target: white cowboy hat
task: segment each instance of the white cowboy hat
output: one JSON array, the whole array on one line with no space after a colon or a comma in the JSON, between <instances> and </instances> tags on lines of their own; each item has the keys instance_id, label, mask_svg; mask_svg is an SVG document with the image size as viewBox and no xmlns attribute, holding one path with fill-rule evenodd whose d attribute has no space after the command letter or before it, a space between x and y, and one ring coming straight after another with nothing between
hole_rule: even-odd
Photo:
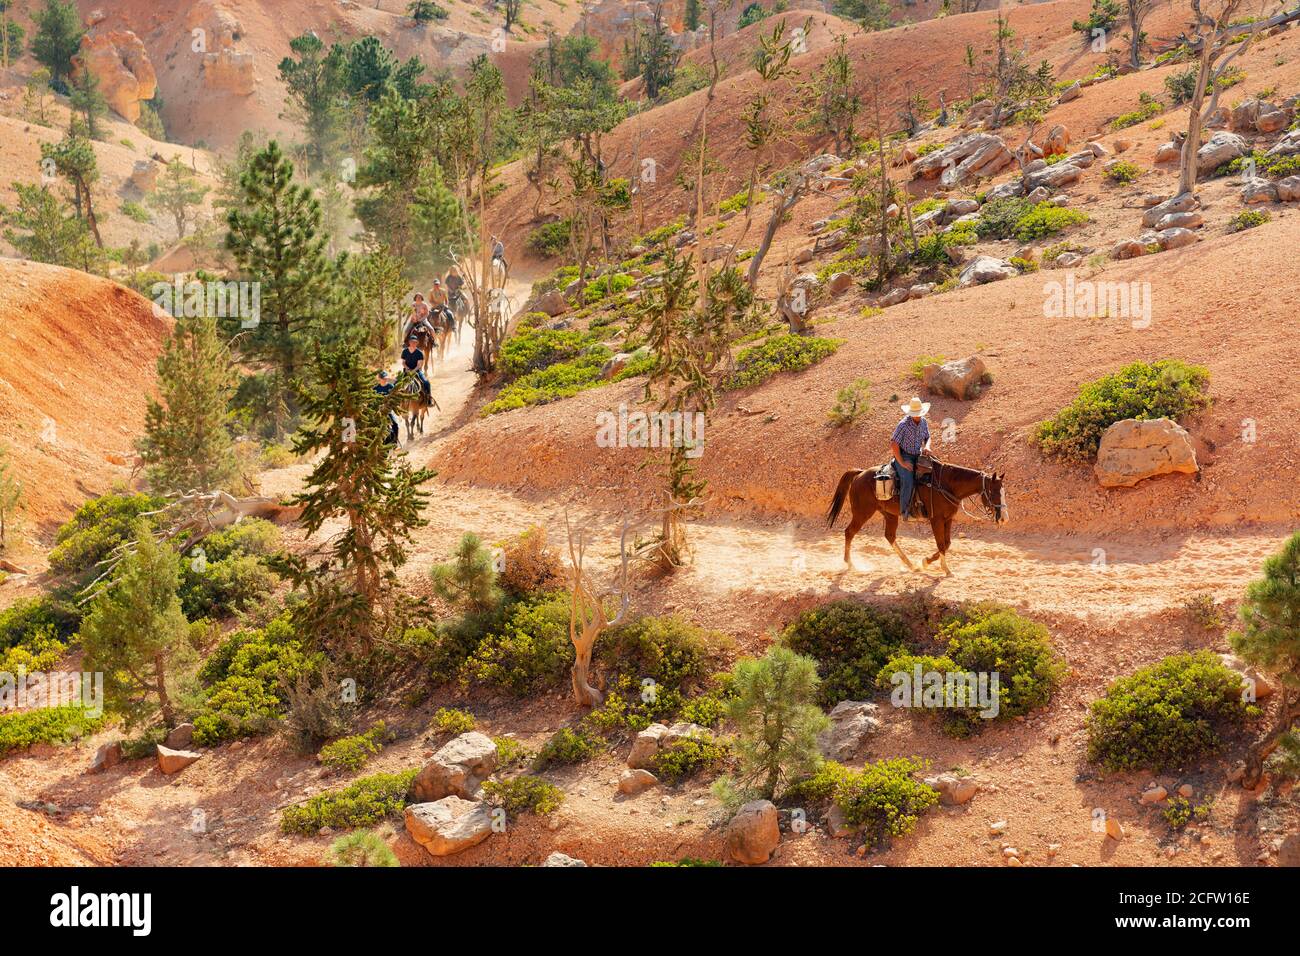
<instances>
[{"instance_id":1,"label":"white cowboy hat","mask_svg":"<svg viewBox=\"0 0 1300 956\"><path fill-rule=\"evenodd\" d=\"M917 397L913 397L909 403L900 406L901 411L910 416L925 416L928 412L931 406L928 402L923 402Z\"/></svg>"}]
</instances>

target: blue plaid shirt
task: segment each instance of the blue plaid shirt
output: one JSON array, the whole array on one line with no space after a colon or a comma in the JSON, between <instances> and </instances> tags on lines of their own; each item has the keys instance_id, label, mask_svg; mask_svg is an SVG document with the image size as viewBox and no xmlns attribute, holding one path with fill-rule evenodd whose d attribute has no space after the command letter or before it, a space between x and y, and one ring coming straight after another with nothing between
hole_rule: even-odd
<instances>
[{"instance_id":1,"label":"blue plaid shirt","mask_svg":"<svg viewBox=\"0 0 1300 956\"><path fill-rule=\"evenodd\" d=\"M897 442L902 452L911 455L919 455L921 451L930 438L928 423L924 418L914 419L909 416L902 419L895 429L892 435L892 441Z\"/></svg>"}]
</instances>

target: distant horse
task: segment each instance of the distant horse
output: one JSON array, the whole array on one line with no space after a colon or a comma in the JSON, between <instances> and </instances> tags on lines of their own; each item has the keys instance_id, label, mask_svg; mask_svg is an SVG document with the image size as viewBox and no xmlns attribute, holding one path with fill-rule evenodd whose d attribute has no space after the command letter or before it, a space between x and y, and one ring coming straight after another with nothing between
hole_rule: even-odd
<instances>
[{"instance_id":1,"label":"distant horse","mask_svg":"<svg viewBox=\"0 0 1300 956\"><path fill-rule=\"evenodd\" d=\"M946 562L946 554L950 546L953 517L960 510L965 510L963 500L973 495L979 495L980 504L995 523L1005 520L1007 513L1003 483L1004 475L988 473L934 461L929 484L917 485L913 494L926 506L938 551L923 560L923 568L938 560L946 575L952 574ZM864 523L878 511L882 514L886 539L909 570L917 570L895 541L899 517L899 500L897 495L887 500L877 499L875 491L878 469L845 471L839 482L827 514L828 526L832 528L847 498L851 506L851 519L845 530L844 561L852 569L850 550L853 539Z\"/></svg>"},{"instance_id":2,"label":"distant horse","mask_svg":"<svg viewBox=\"0 0 1300 956\"><path fill-rule=\"evenodd\" d=\"M461 341L462 331L470 316L470 303L463 292L458 291L451 296L451 304L455 321L455 341L458 346Z\"/></svg>"},{"instance_id":3,"label":"distant horse","mask_svg":"<svg viewBox=\"0 0 1300 956\"><path fill-rule=\"evenodd\" d=\"M439 362L445 359L448 346L451 340L455 323L455 317L449 309L435 309L430 317L430 323L435 330L434 343L437 349Z\"/></svg>"},{"instance_id":4,"label":"distant horse","mask_svg":"<svg viewBox=\"0 0 1300 956\"><path fill-rule=\"evenodd\" d=\"M405 418L408 445L412 440L416 431L423 436L426 413L431 406L441 411L440 407L431 394L426 398L421 382L414 374L405 373L396 390L399 397L398 402Z\"/></svg>"}]
</instances>

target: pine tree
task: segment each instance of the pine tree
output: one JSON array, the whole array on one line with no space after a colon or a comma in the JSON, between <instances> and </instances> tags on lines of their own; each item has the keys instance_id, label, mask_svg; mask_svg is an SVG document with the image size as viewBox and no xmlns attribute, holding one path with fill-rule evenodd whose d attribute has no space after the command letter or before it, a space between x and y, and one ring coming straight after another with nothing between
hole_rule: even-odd
<instances>
[{"instance_id":1,"label":"pine tree","mask_svg":"<svg viewBox=\"0 0 1300 956\"><path fill-rule=\"evenodd\" d=\"M220 489L236 476L238 469L227 424L230 418L229 408L238 382L226 347L221 340L213 317L179 318L157 365L160 400L149 399L144 435L138 447L148 468L147 475L154 490L162 492Z\"/></svg>"},{"instance_id":2,"label":"pine tree","mask_svg":"<svg viewBox=\"0 0 1300 956\"><path fill-rule=\"evenodd\" d=\"M312 32L290 40L290 49L298 58L286 57L280 61L278 69L288 96L289 107L284 116L301 123L307 135L305 150L309 171L318 172L329 162L340 133L341 99L344 68L344 49L336 45L326 53L323 41Z\"/></svg>"},{"instance_id":3,"label":"pine tree","mask_svg":"<svg viewBox=\"0 0 1300 956\"><path fill-rule=\"evenodd\" d=\"M241 350L252 359L280 372L288 380L296 375L311 345L313 328L322 325L328 312L335 269L326 252L327 237L320 235L321 209L309 190L294 183L294 168L274 140L254 155L240 181L242 193L241 207L231 208L228 215L229 232L225 241L246 281L260 282L261 321L240 343Z\"/></svg>"},{"instance_id":4,"label":"pine tree","mask_svg":"<svg viewBox=\"0 0 1300 956\"><path fill-rule=\"evenodd\" d=\"M101 138L100 119L107 114L108 109L106 100L101 91L99 78L87 70L81 70L73 81L69 95L70 106L72 111L70 115L70 130L96 140Z\"/></svg>"},{"instance_id":5,"label":"pine tree","mask_svg":"<svg viewBox=\"0 0 1300 956\"><path fill-rule=\"evenodd\" d=\"M1228 636L1232 648L1245 662L1274 677L1279 685L1277 712L1271 726L1248 751L1243 785L1253 788L1260 778L1264 760L1276 747L1278 742L1300 718L1300 531L1290 537L1280 552L1268 558L1263 565L1263 576L1248 585L1239 613L1242 624L1241 630Z\"/></svg>"},{"instance_id":6,"label":"pine tree","mask_svg":"<svg viewBox=\"0 0 1300 956\"><path fill-rule=\"evenodd\" d=\"M128 724L134 725L160 711L164 724L174 727L177 716L177 696L182 670L189 659L187 636L189 627L177 595L179 564L176 554L146 533L141 533L134 552L127 555L115 571L110 585L96 595L79 634L88 670L104 673L105 697L110 707L126 716Z\"/></svg>"},{"instance_id":7,"label":"pine tree","mask_svg":"<svg viewBox=\"0 0 1300 956\"><path fill-rule=\"evenodd\" d=\"M202 185L193 171L178 158L172 160L159 178L155 191L144 198L146 204L169 214L173 217L176 226L178 239L184 239L187 221L193 208L202 202L208 191L207 187Z\"/></svg>"},{"instance_id":8,"label":"pine tree","mask_svg":"<svg viewBox=\"0 0 1300 956\"><path fill-rule=\"evenodd\" d=\"M404 262L392 255L386 245L380 243L349 259L349 285L355 297L355 314L359 317L360 333L366 352L365 359L381 365L401 332L399 328L406 315L405 298L412 285L403 277Z\"/></svg>"},{"instance_id":9,"label":"pine tree","mask_svg":"<svg viewBox=\"0 0 1300 956\"><path fill-rule=\"evenodd\" d=\"M48 187L13 183L18 202L16 210L0 210L6 225L4 236L20 255L33 261L90 271L96 259L94 242L83 221L63 204Z\"/></svg>"},{"instance_id":10,"label":"pine tree","mask_svg":"<svg viewBox=\"0 0 1300 956\"><path fill-rule=\"evenodd\" d=\"M64 78L71 70L71 58L78 52L84 31L74 0L46 0L45 8L35 16L37 30L32 43L32 52L36 59L51 70L51 85L61 85Z\"/></svg>"},{"instance_id":11,"label":"pine tree","mask_svg":"<svg viewBox=\"0 0 1300 956\"><path fill-rule=\"evenodd\" d=\"M310 369L311 381L297 384L304 423L292 441L295 454L319 460L294 502L303 506L300 523L311 537L328 521L342 518L346 529L330 538L316 566L301 557L285 557L273 562L277 570L305 591L306 599L298 612L302 625L335 647L368 649L382 627L398 569L407 562L407 546L414 531L427 523L420 515L427 496L417 488L436 474L428 469L412 469L404 457L396 464L384 442L389 428L388 414L398 400L395 392L383 397L372 390L372 370L364 365L354 346L318 350Z\"/></svg>"},{"instance_id":12,"label":"pine tree","mask_svg":"<svg viewBox=\"0 0 1300 956\"><path fill-rule=\"evenodd\" d=\"M25 30L20 24L9 18L9 12L12 5L12 0L0 0L0 68L7 69L18 59L23 55L24 47Z\"/></svg>"},{"instance_id":13,"label":"pine tree","mask_svg":"<svg viewBox=\"0 0 1300 956\"><path fill-rule=\"evenodd\" d=\"M75 133L70 133L57 144L41 144L42 166L47 160L53 163L54 170L70 182L74 191L74 204L79 217L83 216L90 231L99 247L103 248L104 244L100 234L94 209L91 186L99 180L99 172L93 147L88 139Z\"/></svg>"},{"instance_id":14,"label":"pine tree","mask_svg":"<svg viewBox=\"0 0 1300 956\"><path fill-rule=\"evenodd\" d=\"M700 4L699 0L686 0L684 10L684 23L687 30L693 31L699 28L701 20Z\"/></svg>"},{"instance_id":15,"label":"pine tree","mask_svg":"<svg viewBox=\"0 0 1300 956\"><path fill-rule=\"evenodd\" d=\"M762 658L738 661L733 672L732 689L735 695L728 708L728 715L735 723L737 732L735 748L739 766L735 779L722 782L720 790L726 802L732 805L757 796L772 801L783 784L816 770L821 762L816 736L830 723L814 702L819 681L815 661L780 645L771 647Z\"/></svg>"},{"instance_id":16,"label":"pine tree","mask_svg":"<svg viewBox=\"0 0 1300 956\"><path fill-rule=\"evenodd\" d=\"M0 444L0 549L6 548L8 528L21 501L23 489L22 485L13 475L10 469L9 449Z\"/></svg>"}]
</instances>

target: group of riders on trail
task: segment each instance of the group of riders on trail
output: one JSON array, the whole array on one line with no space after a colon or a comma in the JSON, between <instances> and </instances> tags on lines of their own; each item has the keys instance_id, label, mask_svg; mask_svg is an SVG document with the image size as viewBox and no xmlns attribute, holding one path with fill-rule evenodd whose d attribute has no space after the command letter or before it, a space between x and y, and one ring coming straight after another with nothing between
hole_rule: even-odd
<instances>
[{"instance_id":1,"label":"group of riders on trail","mask_svg":"<svg viewBox=\"0 0 1300 956\"><path fill-rule=\"evenodd\" d=\"M400 356L402 368L418 380L425 407L435 405L427 372L429 352L436 347L441 357L446 341L454 335L459 336L460 326L456 315L468 315L469 309L464 290L464 279L454 263L442 279L435 277L427 297L419 292L415 294L410 316L405 324L401 340L403 347ZM508 271L504 244L495 234L492 238L492 274L500 276L502 286ZM386 395L392 392L397 381L387 369L377 371L376 393ZM386 444L397 444L400 425L397 417L390 411L390 428Z\"/></svg>"}]
</instances>

